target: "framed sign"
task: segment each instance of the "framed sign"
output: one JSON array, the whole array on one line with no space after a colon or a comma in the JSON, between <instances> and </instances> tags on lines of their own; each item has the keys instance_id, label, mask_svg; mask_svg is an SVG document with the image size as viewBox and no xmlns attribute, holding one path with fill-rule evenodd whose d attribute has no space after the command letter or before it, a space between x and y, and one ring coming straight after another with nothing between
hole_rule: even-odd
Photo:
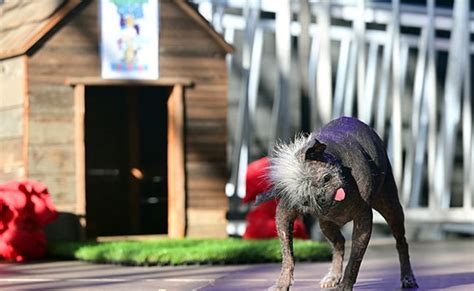
<instances>
[{"instance_id":1,"label":"framed sign","mask_svg":"<svg viewBox=\"0 0 474 291\"><path fill-rule=\"evenodd\" d=\"M100 7L101 51L101 77L105 79L158 79L159 73L158 54L159 56L159 9L158 0L100 0Z\"/></svg>"}]
</instances>

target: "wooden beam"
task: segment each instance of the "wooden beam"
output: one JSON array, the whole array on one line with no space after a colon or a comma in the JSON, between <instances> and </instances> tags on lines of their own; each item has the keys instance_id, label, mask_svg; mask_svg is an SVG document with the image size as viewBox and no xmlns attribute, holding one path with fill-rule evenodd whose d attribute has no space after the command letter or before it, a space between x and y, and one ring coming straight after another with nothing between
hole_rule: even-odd
<instances>
[{"instance_id":1,"label":"wooden beam","mask_svg":"<svg viewBox=\"0 0 474 291\"><path fill-rule=\"evenodd\" d=\"M109 86L113 85L118 86L171 86L177 85L186 86L192 86L194 82L190 79L184 78L162 78L155 80L136 80L104 79L97 77L91 76L93 77L80 77L66 78L65 83L69 85L74 85L78 84L98 86Z\"/></svg>"},{"instance_id":2,"label":"wooden beam","mask_svg":"<svg viewBox=\"0 0 474 291\"><path fill-rule=\"evenodd\" d=\"M185 178L184 135L184 86L176 85L173 89L167 103L168 111L168 163L167 161L168 169L168 236L171 238L183 238L186 233L186 205Z\"/></svg>"},{"instance_id":3,"label":"wooden beam","mask_svg":"<svg viewBox=\"0 0 474 291\"><path fill-rule=\"evenodd\" d=\"M27 39L22 42L19 46L7 51L0 51L0 59L4 59L9 58L27 53L35 44L39 41L52 29L72 11L83 2L80 0L70 0L65 2L54 14L49 17L47 21L43 21L44 23L41 27L37 29L37 32Z\"/></svg>"},{"instance_id":4,"label":"wooden beam","mask_svg":"<svg viewBox=\"0 0 474 291\"><path fill-rule=\"evenodd\" d=\"M84 126L85 104L85 87L83 84L75 85L74 92L74 113L75 135L75 175L76 179L75 183L76 195L76 207L75 212L79 215L86 215L86 192L85 169L85 145Z\"/></svg>"},{"instance_id":5,"label":"wooden beam","mask_svg":"<svg viewBox=\"0 0 474 291\"><path fill-rule=\"evenodd\" d=\"M23 157L22 155L24 171L23 178L28 180L29 176L29 116L30 112L29 105L29 95L28 72L28 57L24 56L22 57L23 67L22 73L23 85L23 143Z\"/></svg>"}]
</instances>

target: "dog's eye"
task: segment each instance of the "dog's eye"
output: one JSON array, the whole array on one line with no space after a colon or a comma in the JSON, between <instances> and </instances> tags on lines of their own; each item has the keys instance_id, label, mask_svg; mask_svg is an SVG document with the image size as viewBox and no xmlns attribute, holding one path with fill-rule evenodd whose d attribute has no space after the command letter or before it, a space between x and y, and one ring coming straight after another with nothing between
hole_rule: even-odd
<instances>
[{"instance_id":1,"label":"dog's eye","mask_svg":"<svg viewBox=\"0 0 474 291\"><path fill-rule=\"evenodd\" d=\"M325 183L329 182L332 178L332 175L330 174L328 174L324 176L323 179Z\"/></svg>"}]
</instances>

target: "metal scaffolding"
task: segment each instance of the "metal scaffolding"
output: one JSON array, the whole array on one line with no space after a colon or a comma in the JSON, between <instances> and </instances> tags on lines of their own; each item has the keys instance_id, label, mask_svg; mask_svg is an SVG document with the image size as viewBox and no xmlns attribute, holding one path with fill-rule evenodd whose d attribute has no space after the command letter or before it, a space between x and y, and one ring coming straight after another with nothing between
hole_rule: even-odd
<instances>
[{"instance_id":1,"label":"metal scaffolding","mask_svg":"<svg viewBox=\"0 0 474 291\"><path fill-rule=\"evenodd\" d=\"M474 200L473 107L471 65L474 46L470 36L474 31L474 13L470 12L470 1L454 0L454 7L437 7L434 0L428 0L425 6L400 4L400 0L394 0L389 3L374 3L370 1L252 0L193 0L203 15L235 45L243 48L241 68L229 65L231 76L237 72L243 76L243 93L238 102L239 112L234 133L233 152L230 162L231 174L226 192L229 197L242 197L245 193L245 175L256 117L262 71L268 74L270 69L260 67L265 46L273 46L276 52L275 65L276 81L273 85L275 89L268 149L276 139L287 140L290 136L290 114L294 111L306 112L299 128L312 130L341 115L355 116L373 126L385 140L406 211L407 220L417 222L474 224ZM294 97L289 90L292 74L298 74L300 91ZM291 98L301 98L303 108L291 108ZM237 31L246 32L242 42L233 42ZM265 42L264 33L274 35L275 43ZM291 65L294 59L299 67L297 72L292 72ZM439 63L441 59L446 63L446 71ZM376 216L376 221L381 221L380 216Z\"/></svg>"}]
</instances>

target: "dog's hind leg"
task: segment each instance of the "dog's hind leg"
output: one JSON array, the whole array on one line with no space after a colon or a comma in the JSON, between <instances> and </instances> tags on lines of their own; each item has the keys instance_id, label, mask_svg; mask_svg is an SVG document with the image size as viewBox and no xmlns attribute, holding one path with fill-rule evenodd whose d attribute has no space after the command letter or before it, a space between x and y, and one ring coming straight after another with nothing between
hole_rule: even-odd
<instances>
[{"instance_id":1,"label":"dog's hind leg","mask_svg":"<svg viewBox=\"0 0 474 291\"><path fill-rule=\"evenodd\" d=\"M384 217L387 222L396 241L396 246L399 256L401 275L401 288L418 288L416 280L411 267L408 246L405 236L404 215L402 207L399 201L397 188L391 170L385 178L384 186L381 193L372 201L372 206Z\"/></svg>"},{"instance_id":2,"label":"dog's hind leg","mask_svg":"<svg viewBox=\"0 0 474 291\"><path fill-rule=\"evenodd\" d=\"M294 210L288 209L280 202L278 205L276 212L276 220L277 230L281 245L282 259L282 266L280 276L277 282L276 290L289 290L290 286L293 282L294 263L293 242L293 227L297 214Z\"/></svg>"},{"instance_id":3,"label":"dog's hind leg","mask_svg":"<svg viewBox=\"0 0 474 291\"><path fill-rule=\"evenodd\" d=\"M333 248L333 254L332 263L328 273L325 276L320 282L320 288L332 288L336 287L339 282L342 275L343 260L344 254L344 248L345 240L343 236L340 231L340 227L334 223L329 221L320 220L320 227L322 232L330 242Z\"/></svg>"}]
</instances>

